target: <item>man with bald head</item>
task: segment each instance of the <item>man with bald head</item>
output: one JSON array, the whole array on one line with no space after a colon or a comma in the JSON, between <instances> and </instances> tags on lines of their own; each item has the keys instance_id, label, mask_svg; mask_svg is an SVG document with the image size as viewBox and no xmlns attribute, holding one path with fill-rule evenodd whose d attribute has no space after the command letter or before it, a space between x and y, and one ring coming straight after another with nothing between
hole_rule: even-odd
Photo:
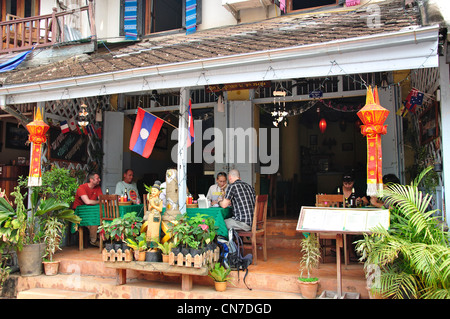
<instances>
[{"instance_id":1,"label":"man with bald head","mask_svg":"<svg viewBox=\"0 0 450 319\"><path fill-rule=\"evenodd\" d=\"M228 174L229 185L227 189L223 200L219 201L219 205L224 208L231 206L233 211L233 216L225 220L226 225L228 229L232 228L239 230L250 231L252 223L256 195L253 187L245 182L241 180L239 171L236 169L232 169Z\"/></svg>"}]
</instances>

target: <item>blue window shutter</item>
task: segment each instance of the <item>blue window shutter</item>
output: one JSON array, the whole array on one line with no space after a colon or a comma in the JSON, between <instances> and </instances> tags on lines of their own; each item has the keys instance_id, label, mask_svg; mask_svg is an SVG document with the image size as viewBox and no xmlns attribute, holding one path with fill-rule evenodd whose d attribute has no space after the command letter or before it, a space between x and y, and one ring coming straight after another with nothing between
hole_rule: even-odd
<instances>
[{"instance_id":1,"label":"blue window shutter","mask_svg":"<svg viewBox=\"0 0 450 319\"><path fill-rule=\"evenodd\" d=\"M186 0L185 20L186 28L186 34L191 34L195 32L196 32L197 22L197 1L195 0Z\"/></svg>"},{"instance_id":2,"label":"blue window shutter","mask_svg":"<svg viewBox=\"0 0 450 319\"><path fill-rule=\"evenodd\" d=\"M137 40L138 35L137 28L137 0L125 0L124 3L124 28L125 38L128 40Z\"/></svg>"}]
</instances>

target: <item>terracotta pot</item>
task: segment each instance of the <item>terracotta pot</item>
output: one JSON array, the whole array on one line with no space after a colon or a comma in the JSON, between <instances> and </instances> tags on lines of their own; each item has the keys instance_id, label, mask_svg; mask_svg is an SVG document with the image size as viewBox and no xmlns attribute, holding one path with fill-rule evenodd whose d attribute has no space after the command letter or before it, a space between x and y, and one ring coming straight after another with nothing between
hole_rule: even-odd
<instances>
[{"instance_id":1,"label":"terracotta pot","mask_svg":"<svg viewBox=\"0 0 450 319\"><path fill-rule=\"evenodd\" d=\"M226 281L224 282L219 282L215 281L215 287L216 291L221 292L225 291L227 287L227 283Z\"/></svg>"},{"instance_id":2,"label":"terracotta pot","mask_svg":"<svg viewBox=\"0 0 450 319\"><path fill-rule=\"evenodd\" d=\"M307 299L315 299L317 295L318 289L319 280L311 282L309 282L299 281L300 288L302 296Z\"/></svg>"},{"instance_id":3,"label":"terracotta pot","mask_svg":"<svg viewBox=\"0 0 450 319\"><path fill-rule=\"evenodd\" d=\"M168 255L162 254L162 262L168 263L169 261L169 255L167 254Z\"/></svg>"},{"instance_id":4,"label":"terracotta pot","mask_svg":"<svg viewBox=\"0 0 450 319\"><path fill-rule=\"evenodd\" d=\"M134 254L135 260L140 261L145 261L146 253L145 251L134 251Z\"/></svg>"},{"instance_id":5,"label":"terracotta pot","mask_svg":"<svg viewBox=\"0 0 450 319\"><path fill-rule=\"evenodd\" d=\"M49 276L56 275L58 272L60 261L51 261L53 262L47 261L43 261L45 275Z\"/></svg>"}]
</instances>

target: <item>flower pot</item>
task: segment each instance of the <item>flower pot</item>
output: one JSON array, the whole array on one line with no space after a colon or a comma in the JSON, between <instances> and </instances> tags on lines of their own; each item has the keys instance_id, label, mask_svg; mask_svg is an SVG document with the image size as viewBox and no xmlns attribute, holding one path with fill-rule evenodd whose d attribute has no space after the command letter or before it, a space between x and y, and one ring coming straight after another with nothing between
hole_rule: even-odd
<instances>
[{"instance_id":1,"label":"flower pot","mask_svg":"<svg viewBox=\"0 0 450 319\"><path fill-rule=\"evenodd\" d=\"M145 255L145 261L150 262L161 262L161 252L159 251L147 251Z\"/></svg>"},{"instance_id":2,"label":"flower pot","mask_svg":"<svg viewBox=\"0 0 450 319\"><path fill-rule=\"evenodd\" d=\"M20 272L22 276L36 276L42 274L42 267L43 269L42 261L42 257L45 251L45 243L41 243L37 244L24 245L22 251L17 252L18 261Z\"/></svg>"},{"instance_id":3,"label":"flower pot","mask_svg":"<svg viewBox=\"0 0 450 319\"><path fill-rule=\"evenodd\" d=\"M60 261L43 261L45 275L49 276L56 275L58 272Z\"/></svg>"},{"instance_id":4,"label":"flower pot","mask_svg":"<svg viewBox=\"0 0 450 319\"><path fill-rule=\"evenodd\" d=\"M114 251L116 251L116 252L120 249L122 249L122 243L114 243L113 247L114 245Z\"/></svg>"},{"instance_id":5,"label":"flower pot","mask_svg":"<svg viewBox=\"0 0 450 319\"><path fill-rule=\"evenodd\" d=\"M202 251L203 250L199 249L190 248L189 252L191 255L193 257L197 255L201 255Z\"/></svg>"},{"instance_id":6,"label":"flower pot","mask_svg":"<svg viewBox=\"0 0 450 319\"><path fill-rule=\"evenodd\" d=\"M145 251L134 251L134 256L137 261L145 261L146 256Z\"/></svg>"},{"instance_id":7,"label":"flower pot","mask_svg":"<svg viewBox=\"0 0 450 319\"><path fill-rule=\"evenodd\" d=\"M167 254L162 254L162 262L167 263L169 262L169 255Z\"/></svg>"},{"instance_id":8,"label":"flower pot","mask_svg":"<svg viewBox=\"0 0 450 319\"><path fill-rule=\"evenodd\" d=\"M190 253L190 252L189 248L181 248L181 252L183 255L184 256L185 256Z\"/></svg>"},{"instance_id":9,"label":"flower pot","mask_svg":"<svg viewBox=\"0 0 450 319\"><path fill-rule=\"evenodd\" d=\"M108 252L114 249L114 247L112 243L105 243L105 248Z\"/></svg>"},{"instance_id":10,"label":"flower pot","mask_svg":"<svg viewBox=\"0 0 450 319\"><path fill-rule=\"evenodd\" d=\"M216 291L221 292L225 291L227 287L227 283L226 281L222 282L215 281L214 284L215 282L215 287Z\"/></svg>"},{"instance_id":11,"label":"flower pot","mask_svg":"<svg viewBox=\"0 0 450 319\"><path fill-rule=\"evenodd\" d=\"M173 247L171 250L172 254L173 252L176 257L180 252L180 248L178 247Z\"/></svg>"},{"instance_id":12,"label":"flower pot","mask_svg":"<svg viewBox=\"0 0 450 319\"><path fill-rule=\"evenodd\" d=\"M315 281L308 282L306 281L300 281L299 279L300 290L303 297L307 299L315 299L317 295L318 289L319 280Z\"/></svg>"},{"instance_id":13,"label":"flower pot","mask_svg":"<svg viewBox=\"0 0 450 319\"><path fill-rule=\"evenodd\" d=\"M124 253L126 251L124 250L131 249L128 245L128 244L124 242L123 244L122 242L122 248L121 248Z\"/></svg>"}]
</instances>

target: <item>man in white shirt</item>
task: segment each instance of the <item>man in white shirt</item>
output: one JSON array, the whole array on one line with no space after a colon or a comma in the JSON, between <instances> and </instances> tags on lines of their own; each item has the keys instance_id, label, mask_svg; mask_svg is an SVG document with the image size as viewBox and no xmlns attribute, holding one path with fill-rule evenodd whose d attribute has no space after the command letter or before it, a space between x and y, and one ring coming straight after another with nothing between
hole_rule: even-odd
<instances>
[{"instance_id":1,"label":"man in white shirt","mask_svg":"<svg viewBox=\"0 0 450 319\"><path fill-rule=\"evenodd\" d=\"M136 204L140 204L141 202L140 196L135 182L133 182L134 174L133 170L131 169L126 169L123 175L123 181L119 181L116 185L115 192L117 195L121 196L125 194L125 188L127 191L127 193L130 199L136 202Z\"/></svg>"},{"instance_id":2,"label":"man in white shirt","mask_svg":"<svg viewBox=\"0 0 450 319\"><path fill-rule=\"evenodd\" d=\"M212 185L211 186L208 191L206 198L210 201L212 206L216 205L217 207L218 205L218 201L224 199L225 192L227 187L227 174L224 172L219 172L217 175L216 180L216 184Z\"/></svg>"}]
</instances>

